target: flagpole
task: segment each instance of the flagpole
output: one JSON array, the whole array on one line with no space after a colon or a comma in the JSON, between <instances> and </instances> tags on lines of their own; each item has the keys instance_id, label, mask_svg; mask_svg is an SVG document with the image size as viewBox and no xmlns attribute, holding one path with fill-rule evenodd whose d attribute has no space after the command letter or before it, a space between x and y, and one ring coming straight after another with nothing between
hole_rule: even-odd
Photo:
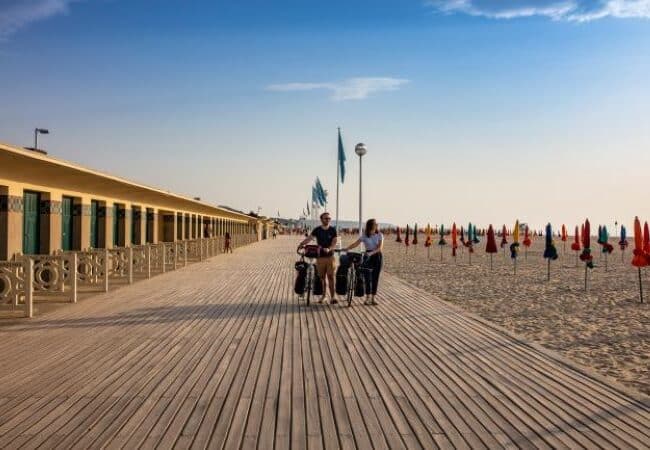
<instances>
[{"instance_id":1,"label":"flagpole","mask_svg":"<svg viewBox=\"0 0 650 450\"><path fill-rule=\"evenodd\" d=\"M339 194L340 172L340 156L338 146L338 141L337 143L337 172L336 195L336 223L335 227L337 232L339 231L338 227L339 215ZM338 134L340 140L340 127L338 127ZM339 249L341 243L339 238L338 244L339 242Z\"/></svg>"}]
</instances>

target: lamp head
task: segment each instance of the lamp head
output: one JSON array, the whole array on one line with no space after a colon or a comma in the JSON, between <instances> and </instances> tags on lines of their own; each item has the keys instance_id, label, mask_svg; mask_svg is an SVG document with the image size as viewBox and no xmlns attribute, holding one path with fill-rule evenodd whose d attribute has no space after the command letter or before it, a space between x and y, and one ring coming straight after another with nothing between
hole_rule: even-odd
<instances>
[{"instance_id":1,"label":"lamp head","mask_svg":"<svg viewBox=\"0 0 650 450\"><path fill-rule=\"evenodd\" d=\"M38 128L36 129L37 133L44 134L49 134L49 130L47 129L42 128Z\"/></svg>"},{"instance_id":2,"label":"lamp head","mask_svg":"<svg viewBox=\"0 0 650 450\"><path fill-rule=\"evenodd\" d=\"M364 143L360 143L355 146L355 153L360 157L364 156L367 152L367 148Z\"/></svg>"}]
</instances>

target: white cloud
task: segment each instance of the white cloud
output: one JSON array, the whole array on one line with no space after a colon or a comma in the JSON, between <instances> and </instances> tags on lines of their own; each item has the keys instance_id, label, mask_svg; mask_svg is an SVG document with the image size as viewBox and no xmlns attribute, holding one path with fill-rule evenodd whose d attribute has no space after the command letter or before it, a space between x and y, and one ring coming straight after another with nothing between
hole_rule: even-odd
<instances>
[{"instance_id":1,"label":"white cloud","mask_svg":"<svg viewBox=\"0 0 650 450\"><path fill-rule=\"evenodd\" d=\"M2 39L31 23L45 19L55 15L67 13L69 5L80 0L0 0L0 39Z\"/></svg>"},{"instance_id":2,"label":"white cloud","mask_svg":"<svg viewBox=\"0 0 650 450\"><path fill-rule=\"evenodd\" d=\"M428 0L426 3L443 13L462 13L470 15L499 19L508 19L537 16L546 17L555 20L562 20L578 22L586 22L608 17L615 18L650 18L650 0Z\"/></svg>"},{"instance_id":3,"label":"white cloud","mask_svg":"<svg viewBox=\"0 0 650 450\"><path fill-rule=\"evenodd\" d=\"M409 80L386 77L362 77L358 78L352 78L337 82L309 83L293 83L270 85L266 90L283 92L296 91L327 90L331 92L330 98L335 101L353 100L364 99L374 93L384 91L393 91L398 89L403 85L409 82Z\"/></svg>"}]
</instances>

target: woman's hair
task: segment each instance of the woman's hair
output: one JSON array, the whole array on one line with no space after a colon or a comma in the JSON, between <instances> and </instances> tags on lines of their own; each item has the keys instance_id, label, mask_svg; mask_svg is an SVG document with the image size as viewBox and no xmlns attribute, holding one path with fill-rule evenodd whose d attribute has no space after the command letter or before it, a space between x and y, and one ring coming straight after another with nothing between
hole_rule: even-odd
<instances>
[{"instance_id":1,"label":"woman's hair","mask_svg":"<svg viewBox=\"0 0 650 450\"><path fill-rule=\"evenodd\" d=\"M368 237L370 237L372 232L373 232L373 228L377 225L377 223L375 219L370 219L366 222L365 231L365 235Z\"/></svg>"}]
</instances>

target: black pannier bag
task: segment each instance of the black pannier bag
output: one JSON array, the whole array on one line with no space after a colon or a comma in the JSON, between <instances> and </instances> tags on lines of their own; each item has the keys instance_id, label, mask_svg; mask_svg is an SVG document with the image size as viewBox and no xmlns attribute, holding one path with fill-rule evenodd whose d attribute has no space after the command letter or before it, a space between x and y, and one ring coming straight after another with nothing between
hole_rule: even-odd
<instances>
[{"instance_id":1,"label":"black pannier bag","mask_svg":"<svg viewBox=\"0 0 650 450\"><path fill-rule=\"evenodd\" d=\"M348 267L343 267L345 266L341 265L337 268L336 275L336 284L335 288L338 295L343 295L347 294L348 271Z\"/></svg>"},{"instance_id":2,"label":"black pannier bag","mask_svg":"<svg viewBox=\"0 0 650 450\"><path fill-rule=\"evenodd\" d=\"M305 292L308 263L303 261L299 261L295 263L296 275L294 286L294 292L299 295L303 295Z\"/></svg>"},{"instance_id":3,"label":"black pannier bag","mask_svg":"<svg viewBox=\"0 0 650 450\"><path fill-rule=\"evenodd\" d=\"M323 281L321 277L319 275L317 270L314 270L313 289L313 293L315 296L319 296L323 295L324 291L323 290Z\"/></svg>"},{"instance_id":4,"label":"black pannier bag","mask_svg":"<svg viewBox=\"0 0 650 450\"><path fill-rule=\"evenodd\" d=\"M356 282L354 295L357 297L363 297L365 294L365 278L367 275L364 270L357 270L356 277Z\"/></svg>"}]
</instances>

